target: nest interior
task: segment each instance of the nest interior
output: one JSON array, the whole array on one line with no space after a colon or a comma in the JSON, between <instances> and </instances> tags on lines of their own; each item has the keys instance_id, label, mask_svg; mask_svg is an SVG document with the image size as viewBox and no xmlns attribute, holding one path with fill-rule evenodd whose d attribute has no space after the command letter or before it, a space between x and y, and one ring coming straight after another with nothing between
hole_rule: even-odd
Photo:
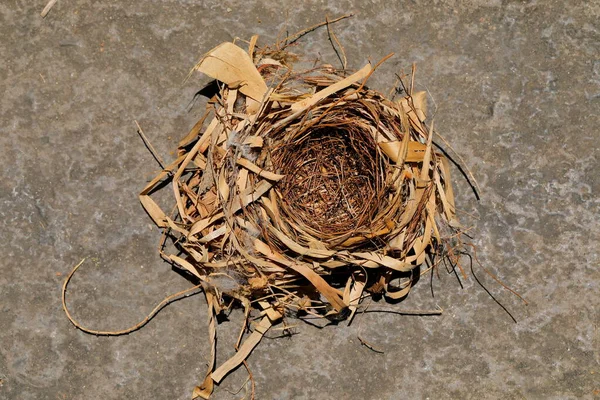
<instances>
[{"instance_id":1,"label":"nest interior","mask_svg":"<svg viewBox=\"0 0 600 400\"><path fill-rule=\"evenodd\" d=\"M247 310L263 310L253 332L232 359L214 371L214 358L204 383L197 388L196 396L206 397L227 372L239 365L273 323L289 313L302 313L339 320L351 317L368 291L397 300L409 294L417 266L451 251L453 241L460 233L457 227L448 160L432 146L433 127L426 123L425 93L407 89L399 99L391 100L364 85L376 68L368 64L351 75L325 64L308 70L296 70L289 63L290 55L281 49L257 48L254 37L247 50L227 42L210 51L194 68L217 80L219 91L211 100L208 112L180 142L178 157L145 187L139 198L153 220L175 244L177 251L161 255L199 280L206 292L211 319L234 300ZM150 195L168 184L173 189L175 212L163 212Z\"/></svg>"},{"instance_id":2,"label":"nest interior","mask_svg":"<svg viewBox=\"0 0 600 400\"><path fill-rule=\"evenodd\" d=\"M332 123L322 127L318 126L311 129L309 133L282 145L273 151L273 164L276 170L285 176L278 186L282 211L297 226L305 226L313 235L329 242L361 228L367 229L378 208L375 200L382 189L381 168L375 142L369 133L349 124L338 125Z\"/></svg>"}]
</instances>

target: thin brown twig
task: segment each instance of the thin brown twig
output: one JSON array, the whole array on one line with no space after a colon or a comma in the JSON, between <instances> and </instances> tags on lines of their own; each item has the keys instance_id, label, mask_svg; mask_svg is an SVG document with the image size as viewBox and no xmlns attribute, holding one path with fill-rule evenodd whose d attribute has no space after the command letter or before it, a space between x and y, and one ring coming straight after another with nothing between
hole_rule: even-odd
<instances>
[{"instance_id":1,"label":"thin brown twig","mask_svg":"<svg viewBox=\"0 0 600 400\"><path fill-rule=\"evenodd\" d=\"M528 303L519 293L512 289L498 278L498 277L486 268L483 265L479 260L477 256L477 251L476 246L470 243L465 243L464 245L471 247L473 251L473 257L476 261L479 266L493 279L505 289L510 292L521 300L524 304L528 305Z\"/></svg>"},{"instance_id":2,"label":"thin brown twig","mask_svg":"<svg viewBox=\"0 0 600 400\"><path fill-rule=\"evenodd\" d=\"M278 43L284 42L284 44L278 48L281 50L283 50L290 45L294 43L302 37L311 32L323 26L329 25L337 22L354 16L354 14L347 14L329 21L325 21L298 32L294 34L287 37Z\"/></svg>"},{"instance_id":3,"label":"thin brown twig","mask_svg":"<svg viewBox=\"0 0 600 400\"><path fill-rule=\"evenodd\" d=\"M480 196L481 190L479 185L477 181L465 162L458 152L457 153L447 140L441 135L437 132L435 132L435 135L442 140L447 147L451 150L453 154L457 156L461 163L460 166L465 168L467 174L469 179L473 182L474 187L476 190L476 195L478 199Z\"/></svg>"},{"instance_id":4,"label":"thin brown twig","mask_svg":"<svg viewBox=\"0 0 600 400\"><path fill-rule=\"evenodd\" d=\"M430 309L420 310L416 309L406 310L407 309L401 310L396 310L389 308L385 308L365 309L362 313L388 313L402 315L417 315L421 316L430 315L439 315L443 314L443 309L438 306L438 309Z\"/></svg>"},{"instance_id":5,"label":"thin brown twig","mask_svg":"<svg viewBox=\"0 0 600 400\"><path fill-rule=\"evenodd\" d=\"M73 318L67 307L66 300L66 295L67 287L73 275L84 262L86 258L84 258L74 267L65 280L62 289L62 307L68 319L75 327L84 332L100 336L118 336L130 333L139 329L149 322L160 310L170 303L184 297L188 297L201 292L191 293L202 287L201 284L195 286L176 293L165 298L140 322L126 329L113 331L109 331L97 330L84 327Z\"/></svg>"},{"instance_id":6,"label":"thin brown twig","mask_svg":"<svg viewBox=\"0 0 600 400\"><path fill-rule=\"evenodd\" d=\"M144 143L154 158L163 170L165 169L165 164L164 162L144 133L142 129L137 120L134 120L135 123L138 129L137 130L138 133L142 139Z\"/></svg>"},{"instance_id":7,"label":"thin brown twig","mask_svg":"<svg viewBox=\"0 0 600 400\"><path fill-rule=\"evenodd\" d=\"M333 48L340 61L342 65L342 69L345 70L347 69L347 60L344 48L331 28L329 19L326 15L326 24L329 38ZM336 46L340 48L341 56L338 52Z\"/></svg>"},{"instance_id":8,"label":"thin brown twig","mask_svg":"<svg viewBox=\"0 0 600 400\"><path fill-rule=\"evenodd\" d=\"M384 351L376 347L362 338L360 335L357 335L357 337L361 343L363 345L372 351L376 353L382 354L386 353Z\"/></svg>"}]
</instances>

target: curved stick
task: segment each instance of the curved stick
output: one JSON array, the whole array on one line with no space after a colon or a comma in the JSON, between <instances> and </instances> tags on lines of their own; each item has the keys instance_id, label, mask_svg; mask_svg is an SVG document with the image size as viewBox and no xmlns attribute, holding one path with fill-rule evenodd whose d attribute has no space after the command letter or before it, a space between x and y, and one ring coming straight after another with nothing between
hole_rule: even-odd
<instances>
[{"instance_id":1,"label":"curved stick","mask_svg":"<svg viewBox=\"0 0 600 400\"><path fill-rule=\"evenodd\" d=\"M141 328L153 318L163 307L189 293L201 287L201 284L195 286L184 290L169 296L164 299L140 322L124 330L112 331L104 331L91 329L84 327L73 318L68 309L66 303L66 292L68 284L76 271L85 262L85 257L74 267L65 280L62 289L62 307L68 319L75 327L84 332L100 336L116 336L128 334Z\"/></svg>"}]
</instances>

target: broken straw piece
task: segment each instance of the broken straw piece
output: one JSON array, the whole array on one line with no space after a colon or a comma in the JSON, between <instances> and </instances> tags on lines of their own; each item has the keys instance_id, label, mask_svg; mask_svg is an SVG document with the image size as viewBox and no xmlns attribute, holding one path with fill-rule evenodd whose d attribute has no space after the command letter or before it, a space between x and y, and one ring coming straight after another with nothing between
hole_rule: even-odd
<instances>
[{"instance_id":1,"label":"broken straw piece","mask_svg":"<svg viewBox=\"0 0 600 400\"><path fill-rule=\"evenodd\" d=\"M307 109L327 97L351 85L356 82L368 77L372 70L370 63L369 63L352 75L316 93L312 96L308 98L295 103L291 107L292 112L300 112Z\"/></svg>"}]
</instances>

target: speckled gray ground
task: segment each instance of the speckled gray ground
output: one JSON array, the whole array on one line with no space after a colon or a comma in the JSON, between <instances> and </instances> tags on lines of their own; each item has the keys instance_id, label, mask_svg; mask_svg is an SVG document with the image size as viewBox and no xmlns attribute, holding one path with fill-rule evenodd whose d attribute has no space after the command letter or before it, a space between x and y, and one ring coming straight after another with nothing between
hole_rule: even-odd
<instances>
[{"instance_id":1,"label":"speckled gray ground","mask_svg":"<svg viewBox=\"0 0 600 400\"><path fill-rule=\"evenodd\" d=\"M362 314L353 325L317 329L300 323L293 338L264 340L248 360L256 379L258 399L395 399L399 398L464 399L600 399L599 145L600 137L600 7L599 1L521 1L495 0L382 2L341 1L334 7L325 2L195 1L184 0L115 2L60 0L44 21L38 16L46 1L4 1L0 5L0 160L0 397L4 399L187 399L203 374L208 352L205 302L200 295L169 306L143 329L128 336L112 338L90 336L75 330L62 313L59 294L64 275L84 256L90 260L73 280L70 299L75 315L91 327L119 329L138 321L160 298L190 285L160 260L155 250L159 235L137 201L137 193L158 168L136 135L134 120L138 120L158 151L170 160L177 140L195 123L203 107L187 108L195 92L207 78L195 77L183 86L181 82L202 52L223 41L259 33L264 43L273 41L282 29L292 32L343 12L356 12L355 18L335 28L354 68L395 51L396 57L383 65L371 84L383 90L393 83L395 72L406 71L417 62L419 86L430 90L437 104L436 126L464 158L483 189L479 203L456 173L459 206L477 219L468 219L481 261L530 302L526 307L479 270L479 277L519 321L516 325L470 277L461 289L453 276L443 273L434 279L435 299L425 278L399 308L431 308L439 304L445 311L441 317L414 317L385 314ZM301 42L306 54L335 62L324 30ZM233 395L247 376L238 370L217 389L214 399L241 399L243 392ZM220 325L220 361L230 353L239 315ZM386 352L379 355L360 345L357 334Z\"/></svg>"}]
</instances>

